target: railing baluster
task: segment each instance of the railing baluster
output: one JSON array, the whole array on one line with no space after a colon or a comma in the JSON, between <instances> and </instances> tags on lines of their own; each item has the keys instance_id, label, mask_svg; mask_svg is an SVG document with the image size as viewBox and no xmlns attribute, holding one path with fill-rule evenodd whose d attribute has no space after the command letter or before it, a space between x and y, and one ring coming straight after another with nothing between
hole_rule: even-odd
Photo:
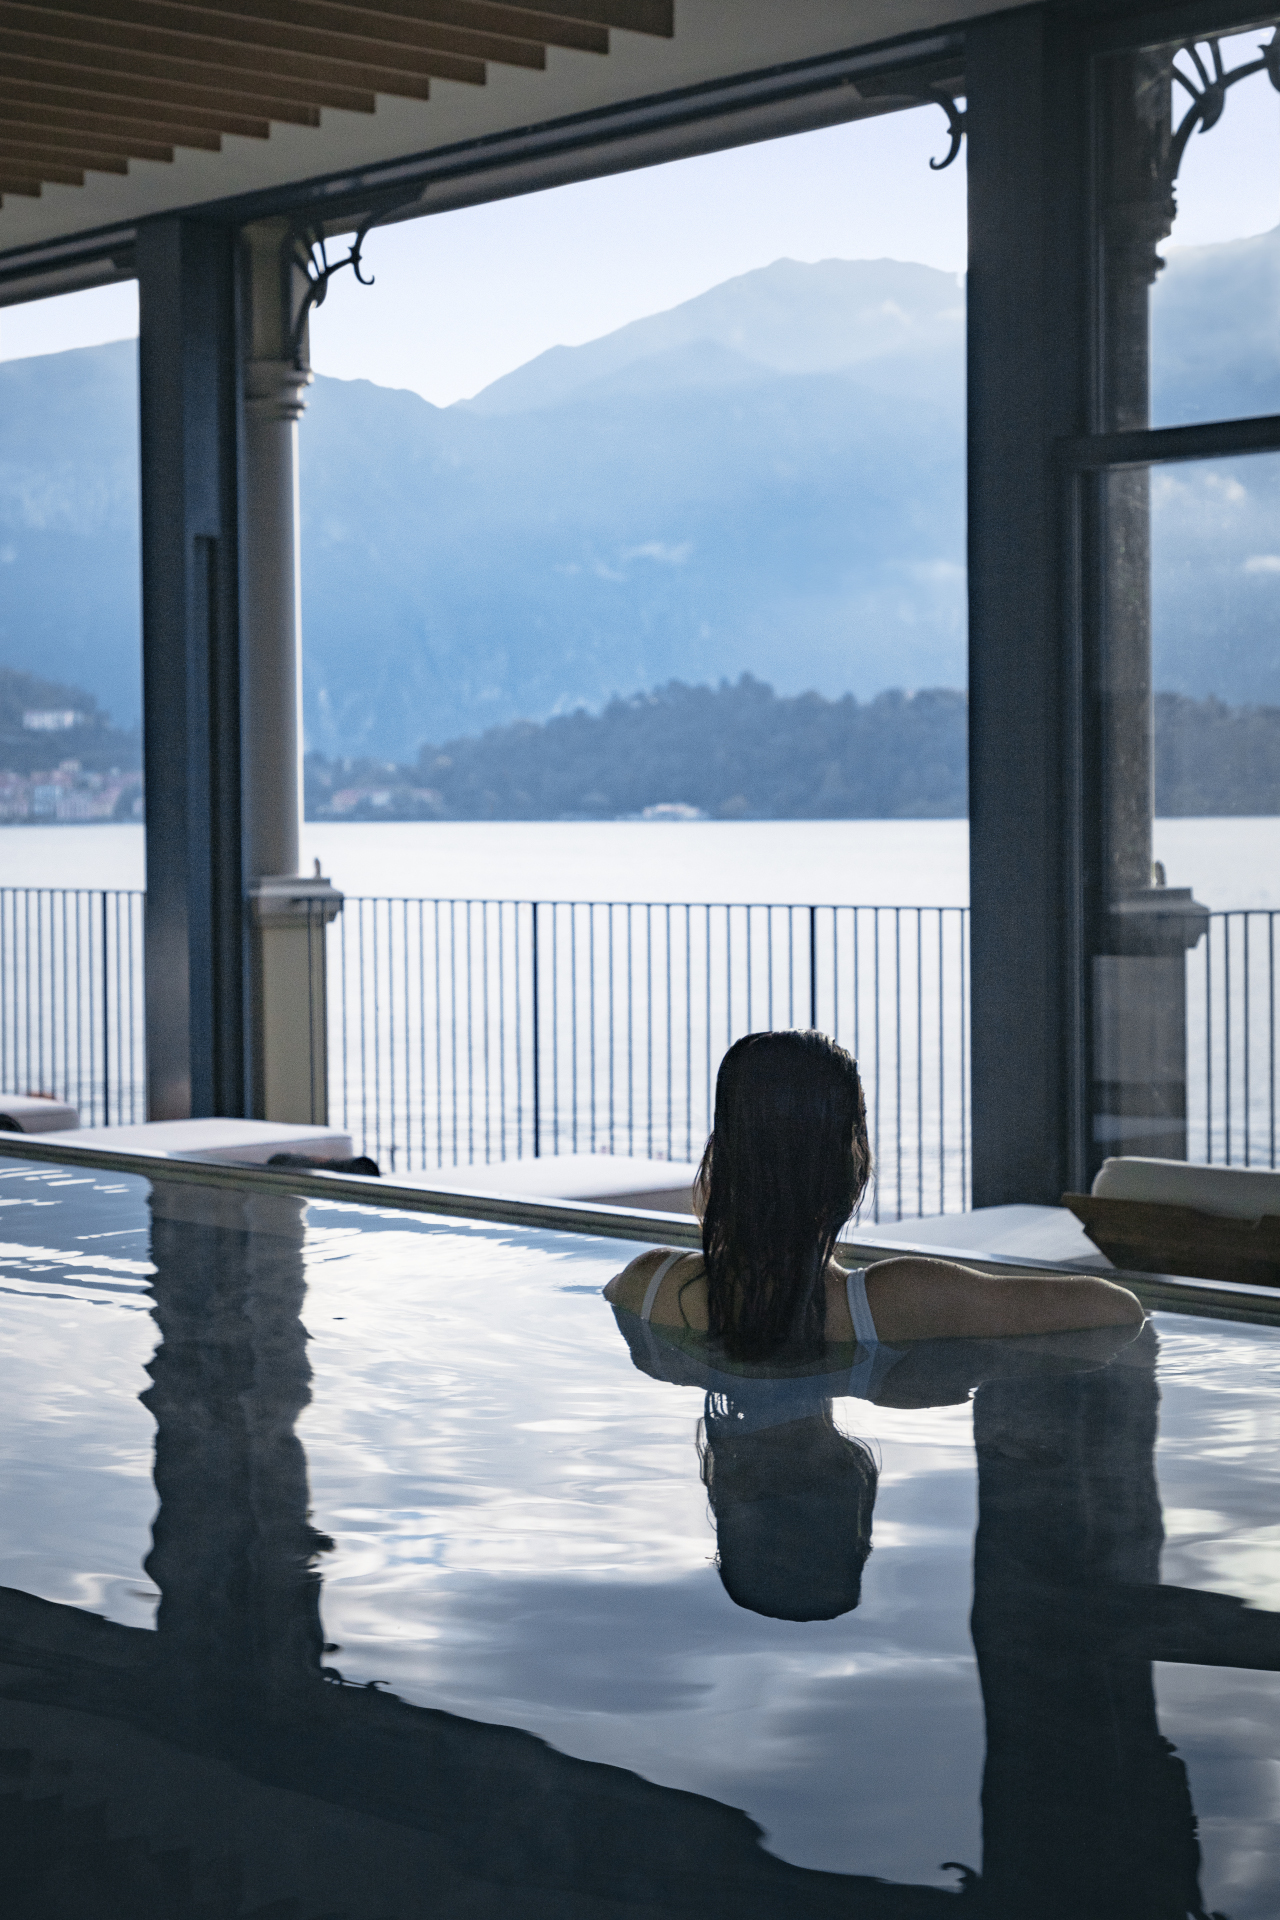
<instances>
[{"instance_id":1,"label":"railing baluster","mask_svg":"<svg viewBox=\"0 0 1280 1920\"><path fill-rule=\"evenodd\" d=\"M894 907L894 1031L896 1171L896 1217L901 1220L902 1214L902 994L901 971L901 907Z\"/></svg>"},{"instance_id":2,"label":"railing baluster","mask_svg":"<svg viewBox=\"0 0 1280 1920\"><path fill-rule=\"evenodd\" d=\"M554 902L550 904L551 926L551 964L550 969L552 1028L552 1142L551 1153L558 1156L560 1149L559 1106L559 1067L560 1059L559 1036L559 904Z\"/></svg>"},{"instance_id":3,"label":"railing baluster","mask_svg":"<svg viewBox=\"0 0 1280 1920\"><path fill-rule=\"evenodd\" d=\"M504 902L496 903L498 942L498 1044L500 1121L499 1125L500 1159L507 1158L508 1125L506 1079L507 1050L506 1045L506 1001L505 928Z\"/></svg>"},{"instance_id":4,"label":"railing baluster","mask_svg":"<svg viewBox=\"0 0 1280 1920\"><path fill-rule=\"evenodd\" d=\"M1251 1136L1251 1082L1250 973L1250 915L1247 911L1242 917L1243 939L1243 1061L1242 1067L1243 1099L1244 1165L1250 1166Z\"/></svg>"},{"instance_id":5,"label":"railing baluster","mask_svg":"<svg viewBox=\"0 0 1280 1920\"><path fill-rule=\"evenodd\" d=\"M938 1104L939 1213L945 1213L946 1126L945 1019L944 985L945 973L945 910L940 908L937 912L938 950Z\"/></svg>"},{"instance_id":6,"label":"railing baluster","mask_svg":"<svg viewBox=\"0 0 1280 1920\"><path fill-rule=\"evenodd\" d=\"M812 1031L818 1029L817 1001L817 907L812 905L808 908L809 928L809 1026Z\"/></svg>"},{"instance_id":7,"label":"railing baluster","mask_svg":"<svg viewBox=\"0 0 1280 1920\"><path fill-rule=\"evenodd\" d=\"M704 1089L704 1114L706 1121L706 1131L710 1134L713 1118L711 1068L712 962L711 949L711 908L708 903L704 909L705 1016L704 1022L705 1064Z\"/></svg>"},{"instance_id":8,"label":"railing baluster","mask_svg":"<svg viewBox=\"0 0 1280 1920\"><path fill-rule=\"evenodd\" d=\"M752 1009L753 975L752 958L752 911L749 904L744 908L745 928L745 957L746 1011L744 1032L749 1032L753 1030Z\"/></svg>"},{"instance_id":9,"label":"railing baluster","mask_svg":"<svg viewBox=\"0 0 1280 1920\"><path fill-rule=\"evenodd\" d=\"M693 1126L692 1121L692 972L691 949L691 907L687 902L684 909L685 919L685 994L686 1016L686 1159L692 1159Z\"/></svg>"},{"instance_id":10,"label":"railing baluster","mask_svg":"<svg viewBox=\"0 0 1280 1920\"><path fill-rule=\"evenodd\" d=\"M667 1159L672 1160L672 1100L673 1078L673 1046L671 994L672 984L671 951L671 908L668 903L664 908L665 922L665 974L666 1070Z\"/></svg>"},{"instance_id":11,"label":"railing baluster","mask_svg":"<svg viewBox=\"0 0 1280 1920\"><path fill-rule=\"evenodd\" d=\"M881 1022L880 999L881 954L880 908L873 910L874 989L873 1000L874 1030L874 1116L873 1149L876 1171L875 1203L873 1217L877 1223L880 1217L880 1168L881 1072Z\"/></svg>"},{"instance_id":12,"label":"railing baluster","mask_svg":"<svg viewBox=\"0 0 1280 1920\"><path fill-rule=\"evenodd\" d=\"M1229 1168L1232 1163L1232 916L1222 913L1222 1128L1222 1153Z\"/></svg>"},{"instance_id":13,"label":"railing baluster","mask_svg":"<svg viewBox=\"0 0 1280 1920\"><path fill-rule=\"evenodd\" d=\"M1276 1165L1276 997L1275 930L1276 911L1268 912L1268 969L1269 991L1268 1041L1269 1049L1269 1111L1270 1121L1269 1136L1270 1164L1273 1169Z\"/></svg>"},{"instance_id":14,"label":"railing baluster","mask_svg":"<svg viewBox=\"0 0 1280 1920\"><path fill-rule=\"evenodd\" d=\"M540 1157L541 1147L540 1080L539 917L539 907L536 901L532 903L532 996L531 1005L532 1041L533 1156Z\"/></svg>"},{"instance_id":15,"label":"railing baluster","mask_svg":"<svg viewBox=\"0 0 1280 1920\"><path fill-rule=\"evenodd\" d=\"M653 1158L653 972L652 945L652 903L646 903L645 913L646 969L646 1076L647 1156Z\"/></svg>"},{"instance_id":16,"label":"railing baluster","mask_svg":"<svg viewBox=\"0 0 1280 1920\"><path fill-rule=\"evenodd\" d=\"M419 898L417 922L419 1063L419 1120L420 1168L425 1169L428 1163L427 1130L428 1121L427 1040L425 966L425 938L424 901Z\"/></svg>"},{"instance_id":17,"label":"railing baluster","mask_svg":"<svg viewBox=\"0 0 1280 1920\"><path fill-rule=\"evenodd\" d=\"M111 1121L110 1106L110 1069L112 1054L110 1043L111 1005L109 979L109 962L110 946L108 922L108 895L105 889L101 895L101 970L102 1018L102 1125L109 1126Z\"/></svg>"},{"instance_id":18,"label":"railing baluster","mask_svg":"<svg viewBox=\"0 0 1280 1920\"><path fill-rule=\"evenodd\" d=\"M597 1144L596 1125L597 1085L596 1054L597 1024L595 990L595 942L596 908L595 903L588 903L588 1016L589 1070L590 1077L589 1100L590 1152L595 1153Z\"/></svg>"},{"instance_id":19,"label":"railing baluster","mask_svg":"<svg viewBox=\"0 0 1280 1920\"><path fill-rule=\"evenodd\" d=\"M917 1165L917 1186L918 1216L924 1213L923 1077L924 1038L923 1025L924 988L923 983L923 910L917 907L915 913L916 979L916 1071Z\"/></svg>"}]
</instances>

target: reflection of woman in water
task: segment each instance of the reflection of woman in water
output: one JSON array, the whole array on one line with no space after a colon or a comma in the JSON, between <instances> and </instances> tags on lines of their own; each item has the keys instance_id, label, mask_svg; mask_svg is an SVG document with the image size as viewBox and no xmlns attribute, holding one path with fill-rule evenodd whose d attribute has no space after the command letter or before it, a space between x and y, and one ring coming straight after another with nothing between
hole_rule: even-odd
<instances>
[{"instance_id":1,"label":"reflection of woman in water","mask_svg":"<svg viewBox=\"0 0 1280 1920\"><path fill-rule=\"evenodd\" d=\"M709 1335L713 1346L733 1362L814 1357L830 1346L853 1342L869 1354L881 1343L962 1337L985 1338L1141 1323L1142 1309L1131 1292L1093 1277L990 1277L954 1262L914 1255L879 1261L869 1268L846 1270L833 1259L837 1236L865 1193L871 1171L864 1099L856 1064L847 1052L816 1031L749 1034L726 1052L717 1079L714 1124L694 1188L702 1225L703 1253L645 1252L607 1284L606 1298L650 1324Z\"/></svg>"},{"instance_id":2,"label":"reflection of woman in water","mask_svg":"<svg viewBox=\"0 0 1280 1920\"><path fill-rule=\"evenodd\" d=\"M839 1429L833 1415L834 1397L854 1397L901 1409L963 1404L976 1391L999 1381L1043 1381L1103 1369L1136 1337L1137 1327L1121 1325L1064 1335L990 1340L943 1339L896 1350L879 1343L874 1352L836 1369L812 1362L808 1369L712 1364L707 1341L672 1328L659 1331L622 1308L615 1311L637 1367L659 1379L704 1390L705 1408L698 1432L698 1455L717 1534L717 1568L726 1591L736 1604L770 1617L799 1621L832 1619L857 1607L870 1546L878 1470L869 1447Z\"/></svg>"},{"instance_id":3,"label":"reflection of woman in water","mask_svg":"<svg viewBox=\"0 0 1280 1920\"><path fill-rule=\"evenodd\" d=\"M727 1594L738 1605L769 1617L794 1620L832 1619L859 1605L863 1567L871 1548L871 1524L879 1470L867 1445L837 1429L827 1400L818 1413L772 1428L752 1425L750 1391L734 1401L709 1393L698 1439L701 1473L716 1524L718 1569Z\"/></svg>"}]
</instances>

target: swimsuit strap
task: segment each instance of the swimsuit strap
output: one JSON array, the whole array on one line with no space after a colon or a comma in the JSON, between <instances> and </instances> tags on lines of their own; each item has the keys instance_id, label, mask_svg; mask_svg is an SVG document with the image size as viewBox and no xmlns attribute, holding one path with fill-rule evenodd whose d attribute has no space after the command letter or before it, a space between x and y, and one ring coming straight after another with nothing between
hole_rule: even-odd
<instances>
[{"instance_id":1,"label":"swimsuit strap","mask_svg":"<svg viewBox=\"0 0 1280 1920\"><path fill-rule=\"evenodd\" d=\"M640 1316L641 1320L647 1324L650 1320L652 1310L663 1281L671 1268L685 1256L685 1250L676 1250L660 1263L650 1280L645 1294Z\"/></svg>"},{"instance_id":2,"label":"swimsuit strap","mask_svg":"<svg viewBox=\"0 0 1280 1920\"><path fill-rule=\"evenodd\" d=\"M879 1339L866 1293L866 1268L848 1270L846 1282L847 1300L856 1340L860 1345L870 1348L879 1345Z\"/></svg>"}]
</instances>

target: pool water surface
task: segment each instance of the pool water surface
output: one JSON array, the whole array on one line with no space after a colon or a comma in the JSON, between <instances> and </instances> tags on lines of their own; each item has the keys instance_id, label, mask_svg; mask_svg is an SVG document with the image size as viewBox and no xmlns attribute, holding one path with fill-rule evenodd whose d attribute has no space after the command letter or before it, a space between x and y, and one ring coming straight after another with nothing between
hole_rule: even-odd
<instances>
[{"instance_id":1,"label":"pool water surface","mask_svg":"<svg viewBox=\"0 0 1280 1920\"><path fill-rule=\"evenodd\" d=\"M1140 1333L931 1344L876 1361L850 1346L818 1376L736 1374L605 1303L600 1288L639 1248L615 1241L61 1168L0 1161L0 1770L0 1838L23 1916L502 1916L699 1914L1268 1916L1280 1913L1280 1336L1269 1326L1157 1313Z\"/></svg>"}]
</instances>

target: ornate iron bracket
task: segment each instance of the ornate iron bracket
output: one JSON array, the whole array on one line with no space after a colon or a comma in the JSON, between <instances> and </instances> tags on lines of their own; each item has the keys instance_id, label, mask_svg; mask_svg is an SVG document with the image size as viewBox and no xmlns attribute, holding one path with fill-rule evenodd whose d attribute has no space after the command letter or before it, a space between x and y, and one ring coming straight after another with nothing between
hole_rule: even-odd
<instances>
[{"instance_id":1,"label":"ornate iron bracket","mask_svg":"<svg viewBox=\"0 0 1280 1920\"><path fill-rule=\"evenodd\" d=\"M944 112L948 121L949 149L941 159L931 158L929 162L930 169L936 171L946 170L958 157L966 130L966 112L958 106L956 97L943 87L935 86L918 96L923 104L938 105Z\"/></svg>"},{"instance_id":2,"label":"ornate iron bracket","mask_svg":"<svg viewBox=\"0 0 1280 1920\"><path fill-rule=\"evenodd\" d=\"M1201 41L1188 41L1179 48L1171 69L1173 82L1183 87L1191 102L1172 136L1167 172L1167 185L1176 181L1187 145L1197 127L1205 133L1218 123L1223 113L1228 90L1241 81L1265 70L1274 88L1280 92L1280 29L1276 30L1269 42L1259 48L1259 58L1231 70L1224 69L1219 37L1207 37ZM1177 64L1178 55L1186 55L1195 71L1189 73Z\"/></svg>"},{"instance_id":3,"label":"ornate iron bracket","mask_svg":"<svg viewBox=\"0 0 1280 1920\"><path fill-rule=\"evenodd\" d=\"M301 367L303 343L310 312L323 304L331 277L350 266L359 284L368 286L373 284L373 275L366 277L362 269L362 249L368 233L374 223L371 219L360 227L348 252L343 258L330 261L324 236L308 229L294 234L292 246L292 262L301 272L307 284L299 309L294 318L290 341L291 358L295 366Z\"/></svg>"},{"instance_id":4,"label":"ornate iron bracket","mask_svg":"<svg viewBox=\"0 0 1280 1920\"><path fill-rule=\"evenodd\" d=\"M348 266L361 286L373 286L375 277L362 271L363 247L371 229L418 204L417 197L412 201L382 208L367 218L357 229L354 239L345 257L330 261L324 236L310 228L297 229L292 238L292 263L306 279L306 290L294 320L290 340L291 357L294 365L301 368L303 342L310 312L324 303L330 279Z\"/></svg>"}]
</instances>

